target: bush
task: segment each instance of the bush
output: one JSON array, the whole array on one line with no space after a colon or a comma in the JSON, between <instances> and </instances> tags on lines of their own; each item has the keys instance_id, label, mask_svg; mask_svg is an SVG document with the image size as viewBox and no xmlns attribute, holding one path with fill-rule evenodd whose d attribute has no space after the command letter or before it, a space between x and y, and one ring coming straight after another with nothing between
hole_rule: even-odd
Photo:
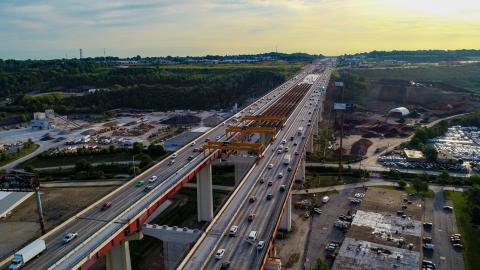
<instances>
[{"instance_id":1,"label":"bush","mask_svg":"<svg viewBox=\"0 0 480 270\"><path fill-rule=\"evenodd\" d=\"M404 190L407 185L407 182L404 180L399 180L397 183L400 189Z\"/></svg>"}]
</instances>

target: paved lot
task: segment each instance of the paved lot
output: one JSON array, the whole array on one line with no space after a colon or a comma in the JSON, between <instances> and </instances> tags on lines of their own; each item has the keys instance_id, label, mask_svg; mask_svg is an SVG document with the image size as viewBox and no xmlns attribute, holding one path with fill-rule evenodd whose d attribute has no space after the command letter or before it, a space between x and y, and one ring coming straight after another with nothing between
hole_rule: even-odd
<instances>
[{"instance_id":1,"label":"paved lot","mask_svg":"<svg viewBox=\"0 0 480 270\"><path fill-rule=\"evenodd\" d=\"M453 205L448 200L446 203L443 195L443 188L440 187L432 188L435 193L435 199L427 198L425 201L425 221L434 223L431 231L425 230L424 236L432 237L433 243L436 247L434 252L424 254L424 259L433 261L437 265L437 269L442 270L464 270L464 263L461 251L455 250L450 243L449 237L454 233L458 233L457 227L456 225L454 212L451 212L443 210L443 205Z\"/></svg>"}]
</instances>

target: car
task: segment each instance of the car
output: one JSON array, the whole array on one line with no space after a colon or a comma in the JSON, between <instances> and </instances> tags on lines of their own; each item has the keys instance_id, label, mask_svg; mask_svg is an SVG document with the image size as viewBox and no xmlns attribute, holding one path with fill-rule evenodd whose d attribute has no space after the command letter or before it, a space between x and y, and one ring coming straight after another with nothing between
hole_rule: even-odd
<instances>
[{"instance_id":1,"label":"car","mask_svg":"<svg viewBox=\"0 0 480 270\"><path fill-rule=\"evenodd\" d=\"M266 199L267 200L271 200L273 198L273 194L267 194Z\"/></svg>"},{"instance_id":2,"label":"car","mask_svg":"<svg viewBox=\"0 0 480 270\"><path fill-rule=\"evenodd\" d=\"M273 184L273 181L269 180L271 181L268 181L267 185L270 186L274 185Z\"/></svg>"},{"instance_id":3,"label":"car","mask_svg":"<svg viewBox=\"0 0 480 270\"><path fill-rule=\"evenodd\" d=\"M145 185L144 191L147 192L153 189L153 186L151 185L147 185L146 187Z\"/></svg>"},{"instance_id":4,"label":"car","mask_svg":"<svg viewBox=\"0 0 480 270\"><path fill-rule=\"evenodd\" d=\"M136 182L136 186L139 187L144 185L144 180L140 180Z\"/></svg>"},{"instance_id":5,"label":"car","mask_svg":"<svg viewBox=\"0 0 480 270\"><path fill-rule=\"evenodd\" d=\"M296 155L299 155L299 152L297 151L296 150L294 154Z\"/></svg>"},{"instance_id":6,"label":"car","mask_svg":"<svg viewBox=\"0 0 480 270\"><path fill-rule=\"evenodd\" d=\"M175 162L174 158L173 160L172 158L168 163L169 166L174 164Z\"/></svg>"},{"instance_id":7,"label":"car","mask_svg":"<svg viewBox=\"0 0 480 270\"><path fill-rule=\"evenodd\" d=\"M255 196L251 196L249 199L249 202L252 203L256 201L256 197Z\"/></svg>"},{"instance_id":8,"label":"car","mask_svg":"<svg viewBox=\"0 0 480 270\"><path fill-rule=\"evenodd\" d=\"M277 177L279 178L283 178L283 174L284 173L280 172Z\"/></svg>"},{"instance_id":9,"label":"car","mask_svg":"<svg viewBox=\"0 0 480 270\"><path fill-rule=\"evenodd\" d=\"M314 213L321 215L322 214L322 210L319 208L315 208L313 209Z\"/></svg>"},{"instance_id":10,"label":"car","mask_svg":"<svg viewBox=\"0 0 480 270\"><path fill-rule=\"evenodd\" d=\"M287 148L286 146L284 149L284 152L288 152L289 150L288 146Z\"/></svg>"},{"instance_id":11,"label":"car","mask_svg":"<svg viewBox=\"0 0 480 270\"><path fill-rule=\"evenodd\" d=\"M175 153L170 156L171 159L175 159L177 156L177 154Z\"/></svg>"},{"instance_id":12,"label":"car","mask_svg":"<svg viewBox=\"0 0 480 270\"><path fill-rule=\"evenodd\" d=\"M333 243L329 243L328 245L327 243L325 250L330 251L334 251L336 249L337 245Z\"/></svg>"},{"instance_id":13,"label":"car","mask_svg":"<svg viewBox=\"0 0 480 270\"><path fill-rule=\"evenodd\" d=\"M188 157L189 162L190 161L194 159L194 156L192 155Z\"/></svg>"},{"instance_id":14,"label":"car","mask_svg":"<svg viewBox=\"0 0 480 270\"><path fill-rule=\"evenodd\" d=\"M463 245L459 243L455 243L452 245L454 248L461 249L463 248Z\"/></svg>"},{"instance_id":15,"label":"car","mask_svg":"<svg viewBox=\"0 0 480 270\"><path fill-rule=\"evenodd\" d=\"M210 140L211 139L207 138L203 141L205 142L209 142Z\"/></svg>"},{"instance_id":16,"label":"car","mask_svg":"<svg viewBox=\"0 0 480 270\"><path fill-rule=\"evenodd\" d=\"M216 140L219 140L221 137L222 136L216 136Z\"/></svg>"},{"instance_id":17,"label":"car","mask_svg":"<svg viewBox=\"0 0 480 270\"><path fill-rule=\"evenodd\" d=\"M427 250L432 250L433 252L434 248L434 245L429 243L425 243L424 245L423 243L423 248Z\"/></svg>"},{"instance_id":18,"label":"car","mask_svg":"<svg viewBox=\"0 0 480 270\"><path fill-rule=\"evenodd\" d=\"M151 176L148 181L151 183L155 182L158 178L156 177L158 176L153 175L155 176Z\"/></svg>"},{"instance_id":19,"label":"car","mask_svg":"<svg viewBox=\"0 0 480 270\"><path fill-rule=\"evenodd\" d=\"M271 163L267 166L268 169L272 169L274 165Z\"/></svg>"},{"instance_id":20,"label":"car","mask_svg":"<svg viewBox=\"0 0 480 270\"><path fill-rule=\"evenodd\" d=\"M292 144L295 146L299 145L298 144L296 141Z\"/></svg>"},{"instance_id":21,"label":"car","mask_svg":"<svg viewBox=\"0 0 480 270\"><path fill-rule=\"evenodd\" d=\"M222 259L225 253L225 249L218 249L215 255L215 259L218 260Z\"/></svg>"},{"instance_id":22,"label":"car","mask_svg":"<svg viewBox=\"0 0 480 270\"><path fill-rule=\"evenodd\" d=\"M265 245L265 241L261 240L263 241L259 241L257 245L257 250L260 251L264 249Z\"/></svg>"},{"instance_id":23,"label":"car","mask_svg":"<svg viewBox=\"0 0 480 270\"><path fill-rule=\"evenodd\" d=\"M281 185L280 188L280 192L284 192L286 189L286 185Z\"/></svg>"},{"instance_id":24,"label":"car","mask_svg":"<svg viewBox=\"0 0 480 270\"><path fill-rule=\"evenodd\" d=\"M424 222L426 223L423 223L424 228L432 228L433 227L433 223L429 222Z\"/></svg>"},{"instance_id":25,"label":"car","mask_svg":"<svg viewBox=\"0 0 480 270\"><path fill-rule=\"evenodd\" d=\"M290 139L290 141L293 141L294 140L294 136L291 136Z\"/></svg>"},{"instance_id":26,"label":"car","mask_svg":"<svg viewBox=\"0 0 480 270\"><path fill-rule=\"evenodd\" d=\"M195 148L194 147L193 152L199 152L202 150L199 148Z\"/></svg>"},{"instance_id":27,"label":"car","mask_svg":"<svg viewBox=\"0 0 480 270\"><path fill-rule=\"evenodd\" d=\"M281 144L286 144L287 141L285 140L287 139L283 139L281 142Z\"/></svg>"},{"instance_id":28,"label":"car","mask_svg":"<svg viewBox=\"0 0 480 270\"><path fill-rule=\"evenodd\" d=\"M225 270L229 269L231 263L228 261L224 262L221 264L220 270Z\"/></svg>"},{"instance_id":29,"label":"car","mask_svg":"<svg viewBox=\"0 0 480 270\"><path fill-rule=\"evenodd\" d=\"M292 167L290 166L288 166L287 171L291 172L292 171Z\"/></svg>"},{"instance_id":30,"label":"car","mask_svg":"<svg viewBox=\"0 0 480 270\"><path fill-rule=\"evenodd\" d=\"M197 143L194 141L192 142L191 142L190 146L193 146Z\"/></svg>"},{"instance_id":31,"label":"car","mask_svg":"<svg viewBox=\"0 0 480 270\"><path fill-rule=\"evenodd\" d=\"M432 238L430 237L423 237L423 242L426 243L431 243L432 242Z\"/></svg>"},{"instance_id":32,"label":"car","mask_svg":"<svg viewBox=\"0 0 480 270\"><path fill-rule=\"evenodd\" d=\"M265 178L263 176L261 179L260 177L259 183L263 184L265 182Z\"/></svg>"},{"instance_id":33,"label":"car","mask_svg":"<svg viewBox=\"0 0 480 270\"><path fill-rule=\"evenodd\" d=\"M277 153L280 154L284 153L283 152L283 150L282 149L278 149Z\"/></svg>"},{"instance_id":34,"label":"car","mask_svg":"<svg viewBox=\"0 0 480 270\"><path fill-rule=\"evenodd\" d=\"M101 210L104 211L108 209L112 206L112 202L111 201L107 201L109 202L106 202L102 205Z\"/></svg>"},{"instance_id":35,"label":"car","mask_svg":"<svg viewBox=\"0 0 480 270\"><path fill-rule=\"evenodd\" d=\"M69 233L65 235L63 239L63 243L66 244L70 242L78 236L78 233L76 232L72 233Z\"/></svg>"},{"instance_id":36,"label":"car","mask_svg":"<svg viewBox=\"0 0 480 270\"><path fill-rule=\"evenodd\" d=\"M252 212L250 215L249 213L248 220L250 222L252 222L254 220L255 216L254 212L253 214Z\"/></svg>"},{"instance_id":37,"label":"car","mask_svg":"<svg viewBox=\"0 0 480 270\"><path fill-rule=\"evenodd\" d=\"M449 211L453 211L453 207L451 206L443 206L443 209Z\"/></svg>"},{"instance_id":38,"label":"car","mask_svg":"<svg viewBox=\"0 0 480 270\"><path fill-rule=\"evenodd\" d=\"M239 227L235 225L231 227L229 231L229 236L233 237L234 235L235 237L238 230Z\"/></svg>"}]
</instances>

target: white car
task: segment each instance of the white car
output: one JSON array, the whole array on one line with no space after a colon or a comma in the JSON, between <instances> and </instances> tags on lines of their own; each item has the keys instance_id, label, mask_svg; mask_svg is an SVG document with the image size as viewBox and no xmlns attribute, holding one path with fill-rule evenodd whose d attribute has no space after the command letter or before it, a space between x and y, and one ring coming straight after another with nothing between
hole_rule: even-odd
<instances>
[{"instance_id":1,"label":"white car","mask_svg":"<svg viewBox=\"0 0 480 270\"><path fill-rule=\"evenodd\" d=\"M174 154L172 154L170 158L173 159L174 159L178 156L177 155L175 152Z\"/></svg>"},{"instance_id":2,"label":"white car","mask_svg":"<svg viewBox=\"0 0 480 270\"><path fill-rule=\"evenodd\" d=\"M221 249L217 250L217 251L215 255L215 259L219 260L223 258L225 251L225 249Z\"/></svg>"},{"instance_id":3,"label":"white car","mask_svg":"<svg viewBox=\"0 0 480 270\"><path fill-rule=\"evenodd\" d=\"M281 144L286 144L286 139L283 139L281 142Z\"/></svg>"},{"instance_id":4,"label":"white car","mask_svg":"<svg viewBox=\"0 0 480 270\"><path fill-rule=\"evenodd\" d=\"M267 166L268 169L272 169L274 165L271 163Z\"/></svg>"},{"instance_id":5,"label":"white car","mask_svg":"<svg viewBox=\"0 0 480 270\"><path fill-rule=\"evenodd\" d=\"M218 136L217 135L216 140L218 140L222 137L220 136Z\"/></svg>"},{"instance_id":6,"label":"white car","mask_svg":"<svg viewBox=\"0 0 480 270\"><path fill-rule=\"evenodd\" d=\"M190 146L193 146L197 143L194 141L192 142L191 142Z\"/></svg>"},{"instance_id":7,"label":"white car","mask_svg":"<svg viewBox=\"0 0 480 270\"><path fill-rule=\"evenodd\" d=\"M68 243L78 236L78 233L76 232L72 233L68 233L68 234L64 236L63 241L64 244L67 244Z\"/></svg>"},{"instance_id":8,"label":"white car","mask_svg":"<svg viewBox=\"0 0 480 270\"><path fill-rule=\"evenodd\" d=\"M265 241L259 241L257 245L257 250L259 251L263 250L263 249L265 246Z\"/></svg>"},{"instance_id":9,"label":"white car","mask_svg":"<svg viewBox=\"0 0 480 270\"><path fill-rule=\"evenodd\" d=\"M151 176L148 181L151 183L155 182L157 180L157 176L153 175L155 176Z\"/></svg>"},{"instance_id":10,"label":"white car","mask_svg":"<svg viewBox=\"0 0 480 270\"><path fill-rule=\"evenodd\" d=\"M229 236L233 237L234 236L235 236L237 232L239 227L235 225L231 227L229 231Z\"/></svg>"}]
</instances>

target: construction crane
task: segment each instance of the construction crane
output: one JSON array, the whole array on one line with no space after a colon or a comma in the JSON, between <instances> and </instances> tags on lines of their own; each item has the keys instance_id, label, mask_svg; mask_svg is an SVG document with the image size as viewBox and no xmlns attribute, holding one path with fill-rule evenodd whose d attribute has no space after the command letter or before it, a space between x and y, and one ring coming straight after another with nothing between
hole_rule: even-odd
<instances>
[{"instance_id":1,"label":"construction crane","mask_svg":"<svg viewBox=\"0 0 480 270\"><path fill-rule=\"evenodd\" d=\"M261 144L252 143L236 142L228 142L210 141L208 142L202 146L203 151L214 150L220 150L229 153L229 152L238 151L252 151L257 153L258 158L262 158L265 147Z\"/></svg>"}]
</instances>

